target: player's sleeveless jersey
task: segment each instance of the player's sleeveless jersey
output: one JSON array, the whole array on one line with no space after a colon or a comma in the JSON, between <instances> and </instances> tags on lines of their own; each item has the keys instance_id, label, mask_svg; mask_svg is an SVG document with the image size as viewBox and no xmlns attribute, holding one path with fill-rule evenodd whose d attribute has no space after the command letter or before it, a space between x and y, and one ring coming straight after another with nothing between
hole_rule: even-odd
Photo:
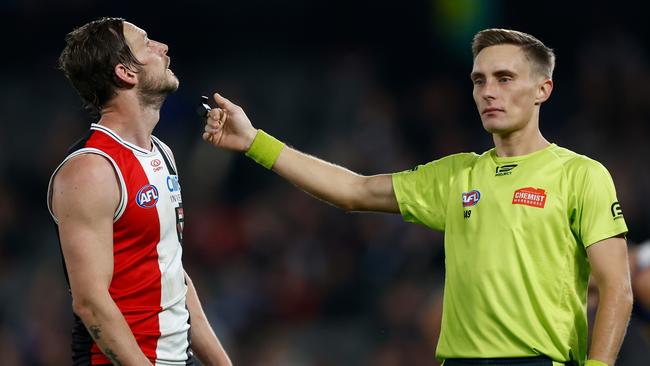
<instances>
[{"instance_id":1,"label":"player's sleeveless jersey","mask_svg":"<svg viewBox=\"0 0 650 366\"><path fill-rule=\"evenodd\" d=\"M481 155L466 153L454 155L393 175L394 189L403 219L445 232L445 252L446 270L442 330L437 349L437 358L503 358L545 355L558 362L574 361L582 364L586 358L587 340L586 296L590 267L585 249L595 242L624 233L627 229L610 175L600 163L554 145L526 156L498 158L493 149Z\"/></svg>"},{"instance_id":2,"label":"player's sleeveless jersey","mask_svg":"<svg viewBox=\"0 0 650 366\"><path fill-rule=\"evenodd\" d=\"M72 157L88 153L101 155L111 162L117 174L121 188L121 202L114 215L113 236L114 271L109 290L111 296L124 316L144 354L156 365L184 365L192 363L189 335L189 313L186 307L186 285L181 261L182 249L183 210L179 182L171 152L168 147L152 136L152 151L144 150L125 141L105 126L93 124L87 136L71 149L70 153L53 174L48 191L48 208L50 204L51 182L62 165ZM75 315L75 323L73 331L73 365L110 364L86 330L79 317Z\"/></svg>"}]
</instances>

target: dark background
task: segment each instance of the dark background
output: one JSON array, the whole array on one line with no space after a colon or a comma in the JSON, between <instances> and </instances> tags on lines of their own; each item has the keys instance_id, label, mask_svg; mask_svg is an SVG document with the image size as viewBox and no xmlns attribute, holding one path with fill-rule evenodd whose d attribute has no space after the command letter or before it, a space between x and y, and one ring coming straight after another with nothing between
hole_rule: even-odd
<instances>
[{"instance_id":1,"label":"dark background","mask_svg":"<svg viewBox=\"0 0 650 366\"><path fill-rule=\"evenodd\" d=\"M218 91L243 107L254 124L300 149L365 174L400 171L454 152L490 149L492 140L482 129L471 96L469 43L474 32L487 27L508 27L531 33L556 50L558 56L553 97L542 107L541 130L549 140L603 162L613 176L630 231L631 246L650 237L646 189L649 185L650 41L647 16L634 1L599 3L454 0L409 1L237 1L228 3L190 0L173 2L83 1L52 2L0 0L2 43L0 65L0 358L2 365L69 365L71 310L54 229L44 202L48 179L71 145L92 123L74 91L55 66L67 32L100 16L121 16L146 30L151 38L168 44L172 68L181 81L180 89L166 100L155 134L173 148L178 162L186 211L184 255L186 269L193 278L209 318L236 365L432 365L443 276L442 235L404 222L398 216L344 213L306 195L242 156L210 148L200 140L202 125L193 113L199 96ZM648 365L650 359L634 318L620 357L619 365Z\"/></svg>"}]
</instances>

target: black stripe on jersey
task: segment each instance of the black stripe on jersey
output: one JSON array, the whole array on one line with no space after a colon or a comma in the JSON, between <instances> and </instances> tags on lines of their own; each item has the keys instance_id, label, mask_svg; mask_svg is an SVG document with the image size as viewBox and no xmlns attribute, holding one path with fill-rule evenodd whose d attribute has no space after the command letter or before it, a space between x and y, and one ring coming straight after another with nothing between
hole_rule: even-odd
<instances>
[{"instance_id":1,"label":"black stripe on jersey","mask_svg":"<svg viewBox=\"0 0 650 366\"><path fill-rule=\"evenodd\" d=\"M65 258L62 251L62 247L60 243L60 236L58 224L54 223L56 234L59 244L59 250L61 257L61 261L66 282L68 291L71 295L71 290L68 272L67 273L67 268L65 260Z\"/></svg>"},{"instance_id":2,"label":"black stripe on jersey","mask_svg":"<svg viewBox=\"0 0 650 366\"><path fill-rule=\"evenodd\" d=\"M91 350L94 342L82 321L75 313L74 316L74 322L72 332L72 366L87 366L91 365Z\"/></svg>"},{"instance_id":3,"label":"black stripe on jersey","mask_svg":"<svg viewBox=\"0 0 650 366\"><path fill-rule=\"evenodd\" d=\"M91 129L86 134L86 135L73 144L68 150L66 156L71 154L78 150L79 150L85 147L87 142L95 131Z\"/></svg>"},{"instance_id":4,"label":"black stripe on jersey","mask_svg":"<svg viewBox=\"0 0 650 366\"><path fill-rule=\"evenodd\" d=\"M186 362L185 363L186 366L194 366L195 364L193 353L191 346L191 316L188 316L188 320L187 322L190 326L190 327L187 332L187 336L188 346L186 350L187 358ZM189 310L186 303L186 309L189 315Z\"/></svg>"},{"instance_id":5,"label":"black stripe on jersey","mask_svg":"<svg viewBox=\"0 0 650 366\"><path fill-rule=\"evenodd\" d=\"M91 366L91 350L93 345L93 341L88 331L79 316L73 313L74 318L73 321L71 343L71 350L72 366ZM61 245L59 245L64 273L67 285L68 291L71 294L70 282L65 260L62 252ZM55 225L58 239L59 235L58 225Z\"/></svg>"},{"instance_id":6,"label":"black stripe on jersey","mask_svg":"<svg viewBox=\"0 0 650 366\"><path fill-rule=\"evenodd\" d=\"M167 167L171 175L177 175L176 171L171 163L171 161L170 157L168 157L166 152L159 143L157 143L155 139L152 139L153 144L155 145L160 152Z\"/></svg>"}]
</instances>

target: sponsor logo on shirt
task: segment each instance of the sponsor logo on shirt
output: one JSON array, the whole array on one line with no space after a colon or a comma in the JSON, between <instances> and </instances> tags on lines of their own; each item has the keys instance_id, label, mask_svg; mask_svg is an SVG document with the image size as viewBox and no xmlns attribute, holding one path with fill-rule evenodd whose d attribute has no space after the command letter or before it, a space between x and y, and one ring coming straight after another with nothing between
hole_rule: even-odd
<instances>
[{"instance_id":1,"label":"sponsor logo on shirt","mask_svg":"<svg viewBox=\"0 0 650 366\"><path fill-rule=\"evenodd\" d=\"M147 184L138 191L136 195L136 201L137 205L143 208L151 208L155 206L158 201L159 196L157 188L153 185Z\"/></svg>"},{"instance_id":2,"label":"sponsor logo on shirt","mask_svg":"<svg viewBox=\"0 0 650 366\"><path fill-rule=\"evenodd\" d=\"M513 197L512 204L518 204L525 205L533 207L544 208L546 201L547 196L545 190L541 189L537 189L532 187L525 187L527 188L522 188L515 191Z\"/></svg>"},{"instance_id":3,"label":"sponsor logo on shirt","mask_svg":"<svg viewBox=\"0 0 650 366\"><path fill-rule=\"evenodd\" d=\"M479 190L473 190L469 192L463 192L462 195L462 199L463 207L468 207L476 205L479 202L481 195Z\"/></svg>"},{"instance_id":4,"label":"sponsor logo on shirt","mask_svg":"<svg viewBox=\"0 0 650 366\"><path fill-rule=\"evenodd\" d=\"M163 167L160 165L162 164L160 160L158 159L153 159L150 163L150 164L153 168L154 173L155 172L160 171Z\"/></svg>"},{"instance_id":5,"label":"sponsor logo on shirt","mask_svg":"<svg viewBox=\"0 0 650 366\"><path fill-rule=\"evenodd\" d=\"M621 206L619 202L617 201L612 204L610 209L611 211L612 216L614 220L621 219L623 218L623 214Z\"/></svg>"},{"instance_id":6,"label":"sponsor logo on shirt","mask_svg":"<svg viewBox=\"0 0 650 366\"><path fill-rule=\"evenodd\" d=\"M509 164L505 165L499 166L496 167L495 176L503 176L512 174L512 171L516 166L517 168L517 164Z\"/></svg>"},{"instance_id":7,"label":"sponsor logo on shirt","mask_svg":"<svg viewBox=\"0 0 650 366\"><path fill-rule=\"evenodd\" d=\"M182 202L181 193L180 194L181 188L180 183L177 175L171 175L166 177L166 184L168 189L170 193L170 199L172 203L180 203Z\"/></svg>"},{"instance_id":8,"label":"sponsor logo on shirt","mask_svg":"<svg viewBox=\"0 0 650 366\"><path fill-rule=\"evenodd\" d=\"M169 175L171 176L167 176L166 181L168 190L172 193L175 192L179 192L181 189L179 182L178 176L176 175Z\"/></svg>"}]
</instances>

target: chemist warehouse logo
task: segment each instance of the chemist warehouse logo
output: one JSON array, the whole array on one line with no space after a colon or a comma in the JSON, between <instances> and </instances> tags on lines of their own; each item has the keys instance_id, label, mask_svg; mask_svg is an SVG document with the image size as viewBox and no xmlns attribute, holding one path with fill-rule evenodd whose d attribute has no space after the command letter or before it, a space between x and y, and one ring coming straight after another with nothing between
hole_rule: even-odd
<instances>
[{"instance_id":1,"label":"chemist warehouse logo","mask_svg":"<svg viewBox=\"0 0 650 366\"><path fill-rule=\"evenodd\" d=\"M545 190L541 189L537 189L532 187L525 187L527 188L522 188L515 191L513 197L512 204L518 204L525 205L533 207L544 208L545 206L547 196Z\"/></svg>"},{"instance_id":2,"label":"chemist warehouse logo","mask_svg":"<svg viewBox=\"0 0 650 366\"><path fill-rule=\"evenodd\" d=\"M153 185L149 184L144 186L140 189L136 195L136 201L137 205L143 208L151 208L155 206L158 201L159 196L158 189Z\"/></svg>"}]
</instances>

